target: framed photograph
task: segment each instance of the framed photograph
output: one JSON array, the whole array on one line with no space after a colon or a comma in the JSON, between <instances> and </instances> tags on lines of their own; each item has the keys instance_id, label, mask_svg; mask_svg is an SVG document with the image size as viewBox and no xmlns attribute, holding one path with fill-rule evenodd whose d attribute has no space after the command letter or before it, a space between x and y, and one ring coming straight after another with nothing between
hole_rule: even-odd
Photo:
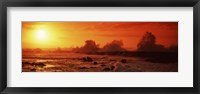
<instances>
[{"instance_id":1,"label":"framed photograph","mask_svg":"<svg viewBox=\"0 0 200 94\"><path fill-rule=\"evenodd\" d=\"M198 56L199 52L199 19L200 4L198 0L114 0L83 0L33 0L7 0L0 3L1 8L0 13L1 27L0 49L1 55L0 59L1 75L0 84L1 94L27 94L42 93L77 94L88 93L92 94L98 92L107 94L117 92L131 94L156 94L199 94L199 86L200 82L199 77L200 69Z\"/></svg>"}]
</instances>

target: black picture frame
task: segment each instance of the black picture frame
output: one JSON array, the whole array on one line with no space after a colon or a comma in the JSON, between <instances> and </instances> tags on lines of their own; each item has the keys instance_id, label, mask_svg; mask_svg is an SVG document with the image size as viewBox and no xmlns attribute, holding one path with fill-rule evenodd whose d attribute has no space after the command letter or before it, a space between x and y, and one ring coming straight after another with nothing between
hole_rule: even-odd
<instances>
[{"instance_id":1,"label":"black picture frame","mask_svg":"<svg viewBox=\"0 0 200 94\"><path fill-rule=\"evenodd\" d=\"M1 94L33 94L37 93L42 94L55 94L53 93L60 94L84 94L82 93L94 94L94 93L98 94L102 93L103 94L108 94L108 93L112 94L116 93L117 94L200 94L200 85L199 87L200 81L200 66L198 56L199 52L199 48L200 43L198 43L200 39L200 32L200 18L200 0L1 0L0 3L0 29L1 27L0 34L0 54L1 52L0 59L0 88ZM122 87L115 88L113 87L80 87L74 88L70 87L66 88L52 87L39 87L35 88L27 87L7 87L7 7L69 7L67 6L74 7L193 7L193 24L194 22L193 28L193 32L194 40L193 45L194 49L193 51L194 55L193 59L194 67L193 71L194 75L193 80L194 87L189 88L185 87L151 87L141 87L143 88L137 87L130 88Z\"/></svg>"}]
</instances>

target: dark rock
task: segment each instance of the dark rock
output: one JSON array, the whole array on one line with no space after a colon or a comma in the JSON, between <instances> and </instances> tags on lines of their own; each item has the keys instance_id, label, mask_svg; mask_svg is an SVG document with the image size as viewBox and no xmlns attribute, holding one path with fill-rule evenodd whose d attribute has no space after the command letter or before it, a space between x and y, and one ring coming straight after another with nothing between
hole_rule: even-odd
<instances>
[{"instance_id":1,"label":"dark rock","mask_svg":"<svg viewBox=\"0 0 200 94\"><path fill-rule=\"evenodd\" d=\"M85 57L83 57L83 61L86 62L87 60L87 58Z\"/></svg>"},{"instance_id":2,"label":"dark rock","mask_svg":"<svg viewBox=\"0 0 200 94\"><path fill-rule=\"evenodd\" d=\"M35 67L34 69L31 69L29 70L35 72L36 71Z\"/></svg>"},{"instance_id":3,"label":"dark rock","mask_svg":"<svg viewBox=\"0 0 200 94\"><path fill-rule=\"evenodd\" d=\"M107 65L103 64L101 66L103 67Z\"/></svg>"},{"instance_id":4,"label":"dark rock","mask_svg":"<svg viewBox=\"0 0 200 94\"><path fill-rule=\"evenodd\" d=\"M22 62L22 67L26 67L27 66L31 64L28 62Z\"/></svg>"},{"instance_id":5,"label":"dark rock","mask_svg":"<svg viewBox=\"0 0 200 94\"><path fill-rule=\"evenodd\" d=\"M92 68L98 68L96 67L89 67Z\"/></svg>"},{"instance_id":6,"label":"dark rock","mask_svg":"<svg viewBox=\"0 0 200 94\"><path fill-rule=\"evenodd\" d=\"M117 60L110 59L109 61L116 62Z\"/></svg>"},{"instance_id":7,"label":"dark rock","mask_svg":"<svg viewBox=\"0 0 200 94\"><path fill-rule=\"evenodd\" d=\"M89 69L86 67L79 67L79 69Z\"/></svg>"},{"instance_id":8,"label":"dark rock","mask_svg":"<svg viewBox=\"0 0 200 94\"><path fill-rule=\"evenodd\" d=\"M116 66L111 66L111 70L113 70L115 67Z\"/></svg>"},{"instance_id":9,"label":"dark rock","mask_svg":"<svg viewBox=\"0 0 200 94\"><path fill-rule=\"evenodd\" d=\"M108 57L103 57L100 59L104 59Z\"/></svg>"},{"instance_id":10,"label":"dark rock","mask_svg":"<svg viewBox=\"0 0 200 94\"><path fill-rule=\"evenodd\" d=\"M90 57L87 57L87 61L92 61L94 60Z\"/></svg>"},{"instance_id":11,"label":"dark rock","mask_svg":"<svg viewBox=\"0 0 200 94\"><path fill-rule=\"evenodd\" d=\"M95 65L99 64L97 62L93 62L94 66Z\"/></svg>"},{"instance_id":12,"label":"dark rock","mask_svg":"<svg viewBox=\"0 0 200 94\"><path fill-rule=\"evenodd\" d=\"M22 62L22 64L31 64L28 62Z\"/></svg>"},{"instance_id":13,"label":"dark rock","mask_svg":"<svg viewBox=\"0 0 200 94\"><path fill-rule=\"evenodd\" d=\"M39 64L34 64L39 67L43 67L46 66L46 65L42 63L37 63Z\"/></svg>"},{"instance_id":14,"label":"dark rock","mask_svg":"<svg viewBox=\"0 0 200 94\"><path fill-rule=\"evenodd\" d=\"M119 62L126 63L127 63L127 60L125 59L123 59Z\"/></svg>"},{"instance_id":15,"label":"dark rock","mask_svg":"<svg viewBox=\"0 0 200 94\"><path fill-rule=\"evenodd\" d=\"M94 60L90 57L83 57L83 61L86 62L92 62Z\"/></svg>"},{"instance_id":16,"label":"dark rock","mask_svg":"<svg viewBox=\"0 0 200 94\"><path fill-rule=\"evenodd\" d=\"M31 66L35 66L35 64L34 63L30 63Z\"/></svg>"},{"instance_id":17,"label":"dark rock","mask_svg":"<svg viewBox=\"0 0 200 94\"><path fill-rule=\"evenodd\" d=\"M43 63L30 63L29 65L36 67L42 67L47 66Z\"/></svg>"},{"instance_id":18,"label":"dark rock","mask_svg":"<svg viewBox=\"0 0 200 94\"><path fill-rule=\"evenodd\" d=\"M108 68L105 68L102 70L106 71L110 71L112 69Z\"/></svg>"}]
</instances>

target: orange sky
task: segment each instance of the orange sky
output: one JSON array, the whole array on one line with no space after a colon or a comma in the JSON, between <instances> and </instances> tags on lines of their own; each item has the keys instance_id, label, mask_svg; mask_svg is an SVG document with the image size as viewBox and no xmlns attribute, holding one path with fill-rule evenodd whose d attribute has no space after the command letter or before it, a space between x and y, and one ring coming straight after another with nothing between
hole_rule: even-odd
<instances>
[{"instance_id":1,"label":"orange sky","mask_svg":"<svg viewBox=\"0 0 200 94\"><path fill-rule=\"evenodd\" d=\"M178 45L178 22L22 22L22 44L23 48L55 48L59 47L64 48L80 46L84 45L85 40L92 40L96 41L97 44L100 44L100 47L113 40L122 40L124 44L123 48L132 49L136 49L139 41L146 31L151 32L156 36L157 39L155 43L165 45L163 46L168 47L171 45Z\"/></svg>"}]
</instances>

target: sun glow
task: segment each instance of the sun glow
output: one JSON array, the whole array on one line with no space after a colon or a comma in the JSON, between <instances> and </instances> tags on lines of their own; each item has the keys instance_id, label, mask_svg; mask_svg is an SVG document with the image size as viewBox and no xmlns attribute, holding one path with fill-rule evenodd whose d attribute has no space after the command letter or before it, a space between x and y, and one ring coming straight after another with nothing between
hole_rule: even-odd
<instances>
[{"instance_id":1,"label":"sun glow","mask_svg":"<svg viewBox=\"0 0 200 94\"><path fill-rule=\"evenodd\" d=\"M37 30L36 32L36 36L37 40L42 41L47 40L47 34L45 30Z\"/></svg>"}]
</instances>

